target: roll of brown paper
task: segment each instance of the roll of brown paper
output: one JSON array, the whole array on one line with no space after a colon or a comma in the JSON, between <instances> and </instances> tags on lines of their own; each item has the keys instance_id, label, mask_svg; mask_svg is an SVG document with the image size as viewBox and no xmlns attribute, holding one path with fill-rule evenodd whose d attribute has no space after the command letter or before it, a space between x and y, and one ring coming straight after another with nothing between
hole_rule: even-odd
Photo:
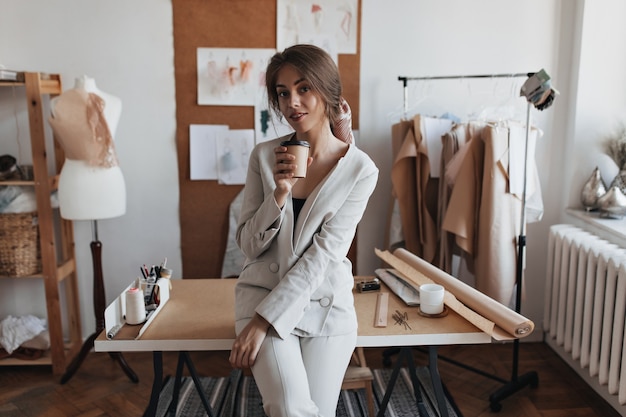
<instances>
[{"instance_id":1,"label":"roll of brown paper","mask_svg":"<svg viewBox=\"0 0 626 417\"><path fill-rule=\"evenodd\" d=\"M427 262L405 249L400 248L385 257L383 252L377 251L380 257L412 281L419 287L425 278L441 285L459 301L486 319L494 323L497 327L491 334L485 323L477 323L477 318L472 315L457 311L476 326L489 333L496 339L522 338L530 334L534 329L534 323L530 320L449 274ZM509 337L502 333L499 329L507 333Z\"/></svg>"}]
</instances>

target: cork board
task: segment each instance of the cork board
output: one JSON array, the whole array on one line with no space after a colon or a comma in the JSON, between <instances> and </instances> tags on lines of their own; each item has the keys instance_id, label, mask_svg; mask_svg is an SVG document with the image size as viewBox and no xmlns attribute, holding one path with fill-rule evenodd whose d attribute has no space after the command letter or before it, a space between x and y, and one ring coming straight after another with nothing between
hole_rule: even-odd
<instances>
[{"instance_id":1,"label":"cork board","mask_svg":"<svg viewBox=\"0 0 626 417\"><path fill-rule=\"evenodd\" d=\"M198 47L221 48L276 48L276 0L173 0L174 56L176 99L176 135L177 157L179 170L181 246L183 278L201 278L220 277L228 233L228 217L230 203L243 187L242 185L222 185L215 181L190 181L189 126L193 124L224 124L233 129L254 129L254 108L250 106L202 106L197 104L197 82L196 55ZM358 129L359 109L360 45L357 43L357 55L339 55L339 66L344 89L344 95L352 108L354 129ZM359 3L357 39L360 39L360 1ZM356 249L353 244L350 257L354 260Z\"/></svg>"}]
</instances>

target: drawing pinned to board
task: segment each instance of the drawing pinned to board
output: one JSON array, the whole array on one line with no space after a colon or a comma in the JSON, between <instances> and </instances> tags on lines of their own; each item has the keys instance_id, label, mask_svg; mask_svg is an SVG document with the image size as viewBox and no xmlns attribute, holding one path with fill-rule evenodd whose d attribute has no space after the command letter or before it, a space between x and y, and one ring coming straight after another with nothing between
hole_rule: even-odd
<instances>
[{"instance_id":1,"label":"drawing pinned to board","mask_svg":"<svg viewBox=\"0 0 626 417\"><path fill-rule=\"evenodd\" d=\"M218 180L217 153L217 132L225 132L229 130L229 125L190 125L190 180Z\"/></svg>"},{"instance_id":2,"label":"drawing pinned to board","mask_svg":"<svg viewBox=\"0 0 626 417\"><path fill-rule=\"evenodd\" d=\"M264 72L270 58L275 53L275 49L247 48L197 48L197 57L198 99L198 105L254 105L258 90L264 88Z\"/></svg>"},{"instance_id":3,"label":"drawing pinned to board","mask_svg":"<svg viewBox=\"0 0 626 417\"><path fill-rule=\"evenodd\" d=\"M221 131L217 132L217 156L218 182L221 184L244 184L246 177L249 157L254 145L254 130L250 129L233 129L235 130Z\"/></svg>"},{"instance_id":4,"label":"drawing pinned to board","mask_svg":"<svg viewBox=\"0 0 626 417\"><path fill-rule=\"evenodd\" d=\"M288 134L294 131L285 120L284 117L277 115L269 106L266 89L262 89L257 96L257 101L255 107L255 140L257 144L263 142L277 138Z\"/></svg>"},{"instance_id":5,"label":"drawing pinned to board","mask_svg":"<svg viewBox=\"0 0 626 417\"><path fill-rule=\"evenodd\" d=\"M338 54L357 54L357 32L358 0L277 0L277 51L297 43L303 43L313 35L325 34L334 36Z\"/></svg>"}]
</instances>

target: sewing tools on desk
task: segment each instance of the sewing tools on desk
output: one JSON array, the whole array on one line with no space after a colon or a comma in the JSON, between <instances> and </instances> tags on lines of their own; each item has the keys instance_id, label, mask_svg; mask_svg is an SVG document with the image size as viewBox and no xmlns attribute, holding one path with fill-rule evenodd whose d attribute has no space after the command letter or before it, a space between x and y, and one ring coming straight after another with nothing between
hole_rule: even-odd
<instances>
[{"instance_id":1,"label":"sewing tools on desk","mask_svg":"<svg viewBox=\"0 0 626 417\"><path fill-rule=\"evenodd\" d=\"M108 330L106 335L107 339L112 340L115 336L121 329L124 325L126 323L122 322L114 326L109 330Z\"/></svg>"},{"instance_id":2,"label":"sewing tools on desk","mask_svg":"<svg viewBox=\"0 0 626 417\"><path fill-rule=\"evenodd\" d=\"M387 315L388 309L389 293L385 292L377 294L376 310L374 327L387 327Z\"/></svg>"},{"instance_id":3,"label":"sewing tools on desk","mask_svg":"<svg viewBox=\"0 0 626 417\"><path fill-rule=\"evenodd\" d=\"M408 314L405 310L405 312L401 312L398 310L394 310L396 311L392 314L392 318L395 320L395 324L404 326L405 329L411 330L411 328L408 323Z\"/></svg>"},{"instance_id":4,"label":"sewing tools on desk","mask_svg":"<svg viewBox=\"0 0 626 417\"><path fill-rule=\"evenodd\" d=\"M106 338L110 340L130 337L139 339L149 326L152 321L163 308L169 299L170 291L170 281L165 279L155 279L153 286L153 299L150 303L145 304L144 290L146 291L148 283L143 277L137 277L135 281L128 286L105 311L105 324ZM136 296L135 300L137 309L134 319L132 296ZM131 330L128 330L132 328L136 328L140 330ZM141 307L138 307L140 302Z\"/></svg>"},{"instance_id":5,"label":"sewing tools on desk","mask_svg":"<svg viewBox=\"0 0 626 417\"><path fill-rule=\"evenodd\" d=\"M147 307L151 304L159 305L159 296L158 287L156 284L159 279L163 278L167 279L172 278L173 270L169 268L166 268L167 262L167 258L166 256L160 265L152 265L149 269L145 263L140 266L141 277L137 277L136 284L137 287L143 289L144 303ZM171 290L171 281L168 286Z\"/></svg>"}]
</instances>

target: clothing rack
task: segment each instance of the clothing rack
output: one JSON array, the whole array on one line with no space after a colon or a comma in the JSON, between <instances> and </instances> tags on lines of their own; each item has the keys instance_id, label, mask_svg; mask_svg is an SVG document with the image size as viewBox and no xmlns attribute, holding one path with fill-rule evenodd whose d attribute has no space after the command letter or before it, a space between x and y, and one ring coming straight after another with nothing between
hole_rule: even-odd
<instances>
[{"instance_id":1,"label":"clothing rack","mask_svg":"<svg viewBox=\"0 0 626 417\"><path fill-rule=\"evenodd\" d=\"M489 396L491 411L498 412L502 408L500 401L515 393L528 385L534 388L538 387L538 374L534 370L518 376L519 353L520 341L514 338L512 373L510 380L506 380L444 357L440 357L441 359L503 383L505 385ZM525 230L526 226L525 221L526 202L528 146L530 127L530 111L532 104L528 100L526 116L526 134L524 160L524 173L520 230L520 234L518 238L518 252L516 268L516 288L515 311L520 314L521 308L522 285L524 269L524 257L526 242ZM398 80L403 82L404 98L404 111L406 119L408 109L409 94L408 87L408 81L448 80L455 79L481 79L532 77L536 72L527 72L525 73L491 74L475 75L433 76L412 77L399 76Z\"/></svg>"},{"instance_id":2,"label":"clothing rack","mask_svg":"<svg viewBox=\"0 0 626 417\"><path fill-rule=\"evenodd\" d=\"M481 79L504 78L516 78L533 76L534 72L527 73L492 74L472 75L464 75L442 76L422 76L418 77L398 76L398 80L403 82L404 102L403 106L405 118L406 118L408 111L409 94L408 87L408 82L411 81L445 80L458 79Z\"/></svg>"}]
</instances>

